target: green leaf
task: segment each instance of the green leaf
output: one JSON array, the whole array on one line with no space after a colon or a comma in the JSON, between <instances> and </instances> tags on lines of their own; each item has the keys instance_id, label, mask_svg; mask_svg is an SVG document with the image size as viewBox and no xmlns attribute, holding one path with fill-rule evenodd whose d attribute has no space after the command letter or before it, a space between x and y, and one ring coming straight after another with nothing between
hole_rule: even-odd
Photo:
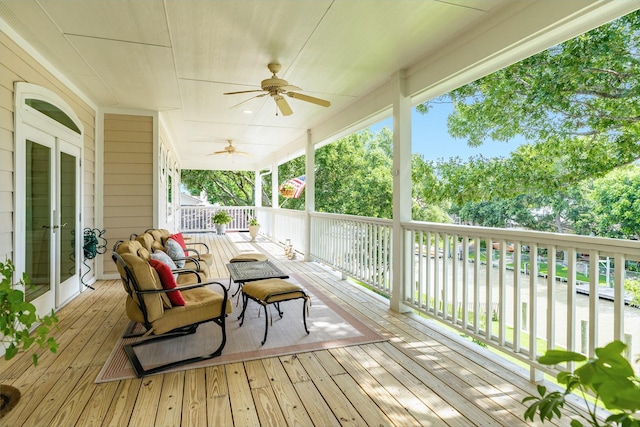
<instances>
[{"instance_id":1,"label":"green leaf","mask_svg":"<svg viewBox=\"0 0 640 427\"><path fill-rule=\"evenodd\" d=\"M570 425L570 427L583 427L583 425L579 420L573 419L572 418Z\"/></svg>"},{"instance_id":2,"label":"green leaf","mask_svg":"<svg viewBox=\"0 0 640 427\"><path fill-rule=\"evenodd\" d=\"M543 397L545 396L547 390L546 387L540 384L537 385L537 390L540 396Z\"/></svg>"},{"instance_id":3,"label":"green leaf","mask_svg":"<svg viewBox=\"0 0 640 427\"><path fill-rule=\"evenodd\" d=\"M579 353L572 352L560 350L548 350L545 354L538 359L539 363L546 365L553 365L565 362L573 361L577 361L577 362L586 360L585 356Z\"/></svg>"},{"instance_id":4,"label":"green leaf","mask_svg":"<svg viewBox=\"0 0 640 427\"><path fill-rule=\"evenodd\" d=\"M18 352L18 348L12 343L11 343L5 352L5 360L9 360L13 358Z\"/></svg>"}]
</instances>

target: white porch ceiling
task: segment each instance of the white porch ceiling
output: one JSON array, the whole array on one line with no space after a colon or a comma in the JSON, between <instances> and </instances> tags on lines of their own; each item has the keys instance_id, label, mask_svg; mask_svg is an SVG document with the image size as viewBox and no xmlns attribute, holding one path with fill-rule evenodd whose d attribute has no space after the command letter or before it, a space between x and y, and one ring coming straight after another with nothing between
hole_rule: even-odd
<instances>
[{"instance_id":1,"label":"white porch ceiling","mask_svg":"<svg viewBox=\"0 0 640 427\"><path fill-rule=\"evenodd\" d=\"M307 129L311 129L313 141L319 144L358 126L363 126L389 112L394 96L391 81L401 69L405 73L407 92L416 104L639 8L636 1L539 0L535 1L493 0L167 0L1 0L0 18L98 107L110 111L158 111L184 169L234 169L255 170L302 153L307 139ZM294 112L291 116L276 115L275 102L268 96L252 100L235 109L229 108L253 95L223 96L223 92L259 89L260 81L271 76L266 65L274 61L283 65L278 76L303 89L301 93L331 101L329 108L287 98ZM230 138L239 150L252 152L252 157L205 156L222 149Z\"/></svg>"}]
</instances>

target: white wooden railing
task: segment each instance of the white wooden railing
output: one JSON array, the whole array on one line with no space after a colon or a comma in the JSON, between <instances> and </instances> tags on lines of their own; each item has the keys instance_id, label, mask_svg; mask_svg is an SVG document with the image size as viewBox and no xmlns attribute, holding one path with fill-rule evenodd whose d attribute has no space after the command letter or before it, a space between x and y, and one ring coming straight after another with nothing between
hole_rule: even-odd
<instances>
[{"instance_id":1,"label":"white wooden railing","mask_svg":"<svg viewBox=\"0 0 640 427\"><path fill-rule=\"evenodd\" d=\"M563 234L417 222L403 222L400 231L403 235L402 263L392 266L392 221L362 217L280 209L242 207L237 210L236 217L256 216L261 224L261 234L279 243L291 242L297 252L303 252L309 237L309 258L320 261L388 297L395 294L406 307L438 320L479 342L499 349L530 366L532 380L539 380L542 372L554 373L551 369L537 363L536 358L548 348L563 348L593 356L594 349L618 338L629 345L628 358L636 370L640 370L636 361L640 352L640 308L625 304L624 281L637 273L624 271L626 261L640 262L640 242ZM392 282L394 268L402 268L403 278L401 285ZM236 222L235 229L244 228Z\"/></svg>"},{"instance_id":2,"label":"white wooden railing","mask_svg":"<svg viewBox=\"0 0 640 427\"><path fill-rule=\"evenodd\" d=\"M391 236L392 221L388 220L359 217L355 216L315 213L311 213L311 257L329 265L345 274L365 284L380 293L389 296L391 292L392 265Z\"/></svg>"},{"instance_id":3,"label":"white wooden railing","mask_svg":"<svg viewBox=\"0 0 640 427\"><path fill-rule=\"evenodd\" d=\"M502 350L531 366L533 379L539 379L540 370L553 372L548 368L538 364L536 358L547 349L562 348L594 356L594 349L616 339L626 341L629 346L628 360L636 360L640 350L640 308L625 306L625 261L640 261L640 242L528 231L514 231L503 229L412 222L403 225L407 269L400 296L407 306L447 324L472 338ZM609 288L601 286L600 261L608 260L615 264ZM611 301L595 297L601 294L610 294ZM577 291L591 294L586 296Z\"/></svg>"},{"instance_id":4,"label":"white wooden railing","mask_svg":"<svg viewBox=\"0 0 640 427\"><path fill-rule=\"evenodd\" d=\"M306 241L306 212L287 209L274 209L272 212L272 220L271 224L272 230L272 239L281 243L290 243L296 252L304 252Z\"/></svg>"},{"instance_id":5,"label":"white wooden railing","mask_svg":"<svg viewBox=\"0 0 640 427\"><path fill-rule=\"evenodd\" d=\"M232 218L232 222L227 225L227 230L248 230L248 222L251 217L255 216L255 207L248 206L180 206L180 230L184 232L197 232L214 231L215 227L211 219L214 213L220 210L228 211Z\"/></svg>"}]
</instances>

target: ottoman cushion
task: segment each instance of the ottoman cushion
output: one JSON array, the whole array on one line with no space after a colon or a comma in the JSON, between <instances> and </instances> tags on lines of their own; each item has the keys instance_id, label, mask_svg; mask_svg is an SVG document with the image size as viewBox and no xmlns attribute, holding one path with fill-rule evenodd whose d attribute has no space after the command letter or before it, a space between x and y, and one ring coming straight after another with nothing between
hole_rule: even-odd
<instances>
[{"instance_id":1,"label":"ottoman cushion","mask_svg":"<svg viewBox=\"0 0 640 427\"><path fill-rule=\"evenodd\" d=\"M300 286L282 279L266 279L264 280L253 281L244 284L242 289L244 293L253 298L268 303L272 303L290 299L301 298L307 296Z\"/></svg>"},{"instance_id":2,"label":"ottoman cushion","mask_svg":"<svg viewBox=\"0 0 640 427\"><path fill-rule=\"evenodd\" d=\"M237 262L238 262L261 261L263 261L267 260L267 256L263 254L259 253L243 253L235 256L230 259L230 263Z\"/></svg>"}]
</instances>

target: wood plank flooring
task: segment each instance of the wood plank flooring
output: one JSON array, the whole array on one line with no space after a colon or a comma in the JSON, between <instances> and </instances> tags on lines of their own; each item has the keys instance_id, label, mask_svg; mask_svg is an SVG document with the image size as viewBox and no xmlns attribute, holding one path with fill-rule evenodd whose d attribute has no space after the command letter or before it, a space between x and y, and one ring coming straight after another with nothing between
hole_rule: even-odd
<instances>
[{"instance_id":1,"label":"wood plank flooring","mask_svg":"<svg viewBox=\"0 0 640 427\"><path fill-rule=\"evenodd\" d=\"M184 371L110 383L95 384L94 380L128 321L124 311L124 293L118 280L97 281L95 291L87 290L59 311L59 328L55 337L60 345L57 355L40 351L40 363L33 368L28 355L22 354L1 365L0 382L18 387L23 394L18 406L0 421L1 426L199 426L404 426L524 426L522 398L535 391L535 386L523 376L505 368L497 356L413 314L400 314L390 311L386 300L340 278L339 274L315 263L286 259L280 245L261 239L256 243L249 242L247 233L228 233L224 236L191 234L193 240L207 243L218 260L211 268L211 277L228 277L225 265L230 257L241 252L262 251L283 269L300 275L342 306L388 338L388 342L341 348Z\"/></svg>"}]
</instances>

